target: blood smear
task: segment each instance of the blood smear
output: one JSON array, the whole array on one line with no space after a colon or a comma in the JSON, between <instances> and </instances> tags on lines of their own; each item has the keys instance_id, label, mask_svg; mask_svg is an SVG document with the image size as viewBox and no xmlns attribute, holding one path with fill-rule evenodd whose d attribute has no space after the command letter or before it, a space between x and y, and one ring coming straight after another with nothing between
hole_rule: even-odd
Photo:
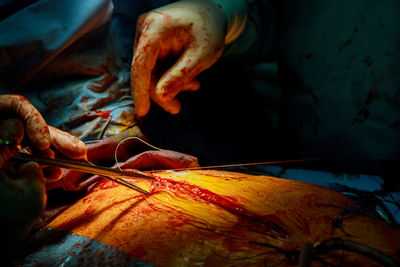
<instances>
[{"instance_id":1,"label":"blood smear","mask_svg":"<svg viewBox=\"0 0 400 267\"><path fill-rule=\"evenodd\" d=\"M104 118L105 119L109 119L111 117L110 112L111 114L111 110L101 111L95 110L94 112L100 117Z\"/></svg>"}]
</instances>

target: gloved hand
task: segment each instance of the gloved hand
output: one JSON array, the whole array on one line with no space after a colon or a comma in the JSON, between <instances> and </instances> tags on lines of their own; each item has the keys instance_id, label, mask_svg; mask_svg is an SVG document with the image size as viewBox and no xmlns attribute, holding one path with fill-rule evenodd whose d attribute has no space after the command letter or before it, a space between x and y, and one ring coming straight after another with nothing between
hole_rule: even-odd
<instances>
[{"instance_id":1,"label":"gloved hand","mask_svg":"<svg viewBox=\"0 0 400 267\"><path fill-rule=\"evenodd\" d=\"M16 117L20 119L24 122L27 136L31 145L30 149L31 149L33 153L54 158L54 151L49 147L52 145L60 152L69 158L78 159L85 158L87 153L87 149L84 143L69 134L58 129L47 125L44 119L38 111L25 97L18 95L0 95L0 112L6 116L4 117L14 118ZM43 169L45 177L49 179L57 179L61 177L62 173L61 169L56 167L47 167ZM1 148L0 167L11 155L8 146L2 146ZM3 130L5 136L10 136L10 133L6 133L8 128L6 126ZM19 145L22 139L13 145Z\"/></svg>"},{"instance_id":2,"label":"gloved hand","mask_svg":"<svg viewBox=\"0 0 400 267\"><path fill-rule=\"evenodd\" d=\"M0 243L0 249L4 248L8 244L13 241L19 241L27 235L36 219L43 209L46 202L46 197L44 179L42 172L38 164L34 162L29 162L19 166L13 166L7 162L12 155L14 149L11 146L2 144L0 148L0 226L3 230L2 237ZM19 144L23 138L24 132L24 125L19 119L9 119L4 121L0 122L0 138L15 144Z\"/></svg>"},{"instance_id":3,"label":"gloved hand","mask_svg":"<svg viewBox=\"0 0 400 267\"><path fill-rule=\"evenodd\" d=\"M0 249L6 245L11 241L19 241L27 235L36 219L44 208L46 203L45 181L43 171L47 176L45 178L56 179L62 176L61 168L48 167L43 169L35 162L29 162L21 165L13 164L9 162L10 157L15 153L16 146L20 145L24 137L25 128L31 147L32 152L47 156L54 157L54 152L50 148L51 144L59 151L68 157L77 159L86 157L87 151L85 144L69 134L55 128L47 125L44 119L36 109L27 99L22 96L16 95L0 95L0 111L4 117L9 118L0 122L0 220L0 227L4 228L2 241L7 243L0 242Z\"/></svg>"},{"instance_id":4,"label":"gloved hand","mask_svg":"<svg viewBox=\"0 0 400 267\"><path fill-rule=\"evenodd\" d=\"M195 90L199 89L199 83L195 78L198 74L216 62L223 52L224 45L233 41L243 29L246 21L246 12L247 5L245 0L183 0L162 7L140 16L138 20L134 47L135 51L132 62L131 71L131 85L136 107L137 116L144 116L150 108L150 98L168 112L175 114L180 111L180 103L175 97L179 92L187 90ZM175 56L176 62L171 66L167 66L168 70L163 73L164 69L158 64L166 58L170 59L171 55Z\"/></svg>"}]
</instances>

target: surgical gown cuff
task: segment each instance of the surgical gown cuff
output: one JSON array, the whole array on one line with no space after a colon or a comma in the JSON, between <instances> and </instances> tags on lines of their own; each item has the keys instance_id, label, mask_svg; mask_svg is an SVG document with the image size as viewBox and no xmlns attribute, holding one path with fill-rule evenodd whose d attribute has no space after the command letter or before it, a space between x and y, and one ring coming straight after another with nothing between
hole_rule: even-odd
<instances>
[{"instance_id":1,"label":"surgical gown cuff","mask_svg":"<svg viewBox=\"0 0 400 267\"><path fill-rule=\"evenodd\" d=\"M227 21L227 29L225 37L225 44L229 44L233 42L241 34L245 27L247 19L247 0L211 0L215 3L220 7L221 7L225 14Z\"/></svg>"}]
</instances>

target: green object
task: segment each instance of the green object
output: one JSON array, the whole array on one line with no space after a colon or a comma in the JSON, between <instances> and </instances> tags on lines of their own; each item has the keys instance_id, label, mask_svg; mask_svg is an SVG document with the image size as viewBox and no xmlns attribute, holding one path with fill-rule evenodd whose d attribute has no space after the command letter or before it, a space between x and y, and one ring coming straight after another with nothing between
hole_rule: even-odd
<instances>
[{"instance_id":1,"label":"green object","mask_svg":"<svg viewBox=\"0 0 400 267\"><path fill-rule=\"evenodd\" d=\"M0 139L0 145L4 146L3 145L5 146L6 145L12 145L12 142L7 140Z\"/></svg>"}]
</instances>

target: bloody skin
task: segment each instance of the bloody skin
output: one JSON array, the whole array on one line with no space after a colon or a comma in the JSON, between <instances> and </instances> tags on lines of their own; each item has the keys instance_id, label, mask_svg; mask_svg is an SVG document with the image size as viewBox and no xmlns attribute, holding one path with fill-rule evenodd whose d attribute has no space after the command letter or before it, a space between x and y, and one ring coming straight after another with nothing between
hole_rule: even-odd
<instances>
[{"instance_id":1,"label":"bloody skin","mask_svg":"<svg viewBox=\"0 0 400 267\"><path fill-rule=\"evenodd\" d=\"M256 231L263 231L265 234L273 236L278 236L286 239L290 232L284 228L283 223L279 221L271 216L261 215L256 214L250 211L238 203L238 201L232 197L226 197L215 193L202 187L183 181L177 181L170 179L154 177L153 183L150 189L150 194L155 194L164 191L182 196L190 197L197 201L204 201L215 205L235 215L239 218L238 226L246 225L248 229L250 228Z\"/></svg>"},{"instance_id":2,"label":"bloody skin","mask_svg":"<svg viewBox=\"0 0 400 267\"><path fill-rule=\"evenodd\" d=\"M236 226L239 228L244 227L255 232L261 232L266 235L276 238L286 238L290 235L290 231L286 229L283 223L273 216L256 214L248 210L235 199L233 197L229 197L217 194L205 188L183 181L177 181L170 179L157 177L153 175L154 178L152 186L150 188L150 196L153 195L164 192L172 193L180 197L191 198L196 201L201 201L215 205L225 210L234 215L239 219ZM96 188L104 190L119 186L118 184L108 180L103 180ZM130 171L134 171L131 169L124 169ZM157 209L159 207L153 207Z\"/></svg>"},{"instance_id":3,"label":"bloody skin","mask_svg":"<svg viewBox=\"0 0 400 267\"><path fill-rule=\"evenodd\" d=\"M259 177L245 174L213 171L162 172L154 173L154 184L140 180L137 184L147 189L152 185L151 196L143 195L109 181L101 181L94 186L93 191L55 218L48 226L53 229L71 232L114 247L141 260L160 266L193 266L199 264L216 263L211 266L262 266L266 264L276 266L292 266L297 263L299 252L305 241L317 245L324 241L338 238L358 241L364 243L398 259L398 243L400 231L386 223L358 213L356 205L352 200L337 192L317 186L296 181L263 176ZM369 260L352 253L339 252L323 256L323 260L334 264L344 262L359 266L373 266ZM340 229L332 223L347 208L354 210L344 220Z\"/></svg>"}]
</instances>

